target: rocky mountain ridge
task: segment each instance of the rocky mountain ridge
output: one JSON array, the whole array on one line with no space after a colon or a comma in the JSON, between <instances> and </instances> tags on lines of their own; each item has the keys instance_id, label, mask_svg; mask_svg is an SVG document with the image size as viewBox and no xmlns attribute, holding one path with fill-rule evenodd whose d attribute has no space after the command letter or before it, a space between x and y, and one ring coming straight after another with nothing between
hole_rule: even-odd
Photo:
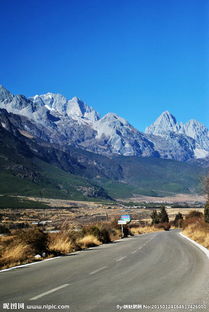
<instances>
[{"instance_id":1,"label":"rocky mountain ridge","mask_svg":"<svg viewBox=\"0 0 209 312\"><path fill-rule=\"evenodd\" d=\"M206 158L209 154L209 132L207 128L196 120L192 120L185 124L177 122L174 116L168 112L164 112L154 123L146 129L145 133L140 132L123 118L113 113L109 113L101 118L95 110L76 97L69 100L59 94L49 93L28 98L22 95L14 95L1 86L0 89L0 108L5 110L9 113L11 113L26 117L20 120L19 127L22 131L26 131L28 134L57 145L62 145L78 147L95 153L105 155L109 157L116 155L147 157L154 157L184 161L199 158ZM1 119L1 125L4 126L4 122ZM30 126L28 120L30 120Z\"/></svg>"}]
</instances>

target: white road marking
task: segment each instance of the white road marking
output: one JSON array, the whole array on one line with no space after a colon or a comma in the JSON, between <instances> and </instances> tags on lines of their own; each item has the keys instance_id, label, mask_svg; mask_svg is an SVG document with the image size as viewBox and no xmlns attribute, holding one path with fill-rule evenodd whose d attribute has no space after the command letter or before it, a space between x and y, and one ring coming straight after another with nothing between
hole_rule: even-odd
<instances>
[{"instance_id":1,"label":"white road marking","mask_svg":"<svg viewBox=\"0 0 209 312\"><path fill-rule=\"evenodd\" d=\"M107 267L108 266L104 266L96 270L89 273L89 275L92 275L97 273L101 271L102 270L106 269Z\"/></svg>"},{"instance_id":2,"label":"white road marking","mask_svg":"<svg viewBox=\"0 0 209 312\"><path fill-rule=\"evenodd\" d=\"M137 251L137 249L133 251L132 250L131 254L135 254Z\"/></svg>"},{"instance_id":3,"label":"white road marking","mask_svg":"<svg viewBox=\"0 0 209 312\"><path fill-rule=\"evenodd\" d=\"M140 250L144 247L152 240L156 237L154 235L154 237L148 240L148 241L138 248L138 250Z\"/></svg>"},{"instance_id":4,"label":"white road marking","mask_svg":"<svg viewBox=\"0 0 209 312\"><path fill-rule=\"evenodd\" d=\"M209 250L195 241L193 240L181 233L179 233L181 236L188 240L199 248L205 253L208 258L209 258Z\"/></svg>"},{"instance_id":5,"label":"white road marking","mask_svg":"<svg viewBox=\"0 0 209 312\"><path fill-rule=\"evenodd\" d=\"M116 262L117 262L121 261L127 257L128 256L124 256L122 257L121 257L117 259L116 258Z\"/></svg>"},{"instance_id":6,"label":"white road marking","mask_svg":"<svg viewBox=\"0 0 209 312\"><path fill-rule=\"evenodd\" d=\"M70 285L71 284L65 284L63 285L62 285L53 289L50 290L34 297L30 298L31 301L36 300L42 297L52 293L61 289Z\"/></svg>"},{"instance_id":7,"label":"white road marking","mask_svg":"<svg viewBox=\"0 0 209 312\"><path fill-rule=\"evenodd\" d=\"M4 269L0 270L0 274L2 272L10 271L16 269L23 268L29 266L43 263L47 261L49 261L54 260L62 257L58 256L57 257L46 259L36 262L34 262L26 264L16 266L6 269Z\"/></svg>"}]
</instances>

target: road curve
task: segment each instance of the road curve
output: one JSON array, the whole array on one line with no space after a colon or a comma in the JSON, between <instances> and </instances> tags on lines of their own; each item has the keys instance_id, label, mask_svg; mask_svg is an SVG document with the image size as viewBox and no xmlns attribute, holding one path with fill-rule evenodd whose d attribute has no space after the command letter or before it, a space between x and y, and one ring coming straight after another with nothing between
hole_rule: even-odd
<instances>
[{"instance_id":1,"label":"road curve","mask_svg":"<svg viewBox=\"0 0 209 312\"><path fill-rule=\"evenodd\" d=\"M107 312L128 310L141 311L209 311L209 263L208 259L201 250L179 235L178 230L168 232L160 232L137 236L119 241L112 244L105 245L72 254L64 257L9 271L0 273L0 311L4 311L5 304L24 303L25 309L19 311L29 311L27 305L54 305L70 305L62 309L53 309L49 311L92 312ZM47 311L46 306L39 310L37 306L33 311ZM166 306L167 305L178 305L178 307ZM130 305L126 310L126 305Z\"/></svg>"}]
</instances>

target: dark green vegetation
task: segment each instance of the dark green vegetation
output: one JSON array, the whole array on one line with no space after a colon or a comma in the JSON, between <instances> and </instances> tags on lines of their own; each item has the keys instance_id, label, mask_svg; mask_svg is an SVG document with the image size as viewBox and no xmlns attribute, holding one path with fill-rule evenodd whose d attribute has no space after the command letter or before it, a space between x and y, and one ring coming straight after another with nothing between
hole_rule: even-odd
<instances>
[{"instance_id":1,"label":"dark green vegetation","mask_svg":"<svg viewBox=\"0 0 209 312\"><path fill-rule=\"evenodd\" d=\"M173 223L175 227L181 227L183 222L183 216L180 212L177 214L176 215Z\"/></svg>"},{"instance_id":2,"label":"dark green vegetation","mask_svg":"<svg viewBox=\"0 0 209 312\"><path fill-rule=\"evenodd\" d=\"M58 167L59 163L53 164L53 156L56 161L55 150L42 147L34 142L30 147L24 143L26 141L21 141L8 132L1 128L0 135L1 150L0 151L0 182L1 186L0 190L0 194L15 195L26 195L42 197L59 198L67 199L88 200L97 198L100 199L111 199L102 188L95 185L85 178L71 173L64 170ZM51 152L52 163L48 163L47 158ZM34 148L37 155L37 156L32 153ZM46 155L46 161L43 160Z\"/></svg>"},{"instance_id":3,"label":"dark green vegetation","mask_svg":"<svg viewBox=\"0 0 209 312\"><path fill-rule=\"evenodd\" d=\"M152 225L163 223L167 223L169 222L169 218L167 212L165 208L165 206L161 206L160 211L158 214L157 210L153 210L153 211L150 216L152 220Z\"/></svg>"},{"instance_id":4,"label":"dark green vegetation","mask_svg":"<svg viewBox=\"0 0 209 312\"><path fill-rule=\"evenodd\" d=\"M156 158L121 157L115 157L113 161L117 162L122 169L124 179L122 183L118 181L101 180L96 183L98 183L105 188L112 197L123 198L129 197L140 194L152 196L164 196L177 193L203 193L203 178L207 173L207 169L202 168L194 164L190 164L171 160L167 160Z\"/></svg>"},{"instance_id":5,"label":"dark green vegetation","mask_svg":"<svg viewBox=\"0 0 209 312\"><path fill-rule=\"evenodd\" d=\"M26 209L33 209L37 208L41 209L44 208L48 208L50 207L46 204L42 202L30 200L27 200L22 198L10 196L0 196L0 208L7 208Z\"/></svg>"},{"instance_id":6,"label":"dark green vegetation","mask_svg":"<svg viewBox=\"0 0 209 312\"><path fill-rule=\"evenodd\" d=\"M83 200L109 200L112 198L125 198L141 194L145 195L158 196L170 195L177 193L201 193L203 175L206 176L208 170L198 166L194 163L190 164L171 160L165 160L157 158L145 158L117 156L110 158L75 148L72 146L58 146L27 135L25 130L20 132L18 128L18 121L16 115L6 113L4 110L0 110L2 122L7 125L7 130L0 126L0 182L1 186L0 191L0 195L18 195Z\"/></svg>"}]
</instances>

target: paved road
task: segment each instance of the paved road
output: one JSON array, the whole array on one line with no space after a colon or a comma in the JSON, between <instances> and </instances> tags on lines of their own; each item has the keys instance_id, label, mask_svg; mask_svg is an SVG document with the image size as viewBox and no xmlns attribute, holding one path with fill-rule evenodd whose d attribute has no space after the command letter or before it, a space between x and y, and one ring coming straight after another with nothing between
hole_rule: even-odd
<instances>
[{"instance_id":1,"label":"paved road","mask_svg":"<svg viewBox=\"0 0 209 312\"><path fill-rule=\"evenodd\" d=\"M209 311L209 262L207 257L195 246L185 239L179 236L178 231L172 231L147 234L122 240L115 243L101 246L49 261L6 272L0 272L0 286L1 302L0 311L5 311L2 303L24 303L27 312L26 305L69 305L70 308L49 310L53 311L88 312L105 312L120 311L123 305L138 305L133 309L125 309L129 311L150 311L150 309L141 309L140 305L191 304L204 304L208 307L203 310L194 307L192 311ZM160 311L186 311L180 308L174 310L162 309ZM47 309L35 307L35 311L47 311ZM23 311L20 304L18 311ZM151 311L159 311L156 307Z\"/></svg>"}]
</instances>

